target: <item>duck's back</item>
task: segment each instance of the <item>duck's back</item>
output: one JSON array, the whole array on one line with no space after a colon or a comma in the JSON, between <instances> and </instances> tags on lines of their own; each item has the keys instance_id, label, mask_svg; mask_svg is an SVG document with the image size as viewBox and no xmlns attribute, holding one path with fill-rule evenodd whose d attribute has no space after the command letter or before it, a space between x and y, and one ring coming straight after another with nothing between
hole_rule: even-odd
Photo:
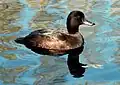
<instances>
[{"instance_id":1,"label":"duck's back","mask_svg":"<svg viewBox=\"0 0 120 85\"><path fill-rule=\"evenodd\" d=\"M84 44L84 41L82 35L80 33L72 34L73 35L65 33L56 31L45 30L45 29L43 30L38 30L33 32L24 38L23 39L23 44L28 48L34 51L37 50L37 51L45 49L43 50L45 50L50 52L54 54L54 53L59 54L57 53L61 54L65 52L66 51L80 47Z\"/></svg>"}]
</instances>

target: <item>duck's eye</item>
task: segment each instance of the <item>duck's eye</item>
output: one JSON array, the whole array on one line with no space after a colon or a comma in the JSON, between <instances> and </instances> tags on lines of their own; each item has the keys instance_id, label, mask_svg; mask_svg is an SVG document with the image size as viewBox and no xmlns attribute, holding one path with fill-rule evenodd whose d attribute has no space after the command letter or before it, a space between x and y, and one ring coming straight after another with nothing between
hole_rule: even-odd
<instances>
[{"instance_id":1,"label":"duck's eye","mask_svg":"<svg viewBox=\"0 0 120 85\"><path fill-rule=\"evenodd\" d=\"M80 19L80 16L77 16L78 19Z\"/></svg>"},{"instance_id":2,"label":"duck's eye","mask_svg":"<svg viewBox=\"0 0 120 85\"><path fill-rule=\"evenodd\" d=\"M80 21L82 20L80 16L77 16L77 20Z\"/></svg>"},{"instance_id":3,"label":"duck's eye","mask_svg":"<svg viewBox=\"0 0 120 85\"><path fill-rule=\"evenodd\" d=\"M77 17L80 18L80 16Z\"/></svg>"}]
</instances>

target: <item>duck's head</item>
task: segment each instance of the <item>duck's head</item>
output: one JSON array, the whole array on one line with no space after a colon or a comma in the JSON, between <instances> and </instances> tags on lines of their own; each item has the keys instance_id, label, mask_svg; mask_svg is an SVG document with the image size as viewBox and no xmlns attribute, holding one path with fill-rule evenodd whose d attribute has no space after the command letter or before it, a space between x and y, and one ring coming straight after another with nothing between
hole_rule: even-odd
<instances>
[{"instance_id":1,"label":"duck's head","mask_svg":"<svg viewBox=\"0 0 120 85\"><path fill-rule=\"evenodd\" d=\"M73 11L68 15L67 22L67 27L68 31L70 34L74 34L79 31L79 25L85 24L86 25L92 26L96 24L94 23L93 23L87 20L85 17L84 13L80 11Z\"/></svg>"}]
</instances>

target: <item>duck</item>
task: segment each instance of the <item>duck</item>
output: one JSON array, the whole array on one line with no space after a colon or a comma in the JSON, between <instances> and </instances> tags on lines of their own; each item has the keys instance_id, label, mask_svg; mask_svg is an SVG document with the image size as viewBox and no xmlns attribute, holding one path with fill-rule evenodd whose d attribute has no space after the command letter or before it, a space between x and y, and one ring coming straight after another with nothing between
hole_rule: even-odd
<instances>
[{"instance_id":1,"label":"duck","mask_svg":"<svg viewBox=\"0 0 120 85\"><path fill-rule=\"evenodd\" d=\"M87 20L85 17L84 13L82 11L76 10L75 11L71 11L68 16L67 19L66 26L67 24L66 28L67 28L66 30L62 30L48 29L47 28L36 30L32 32L26 36L24 37L20 37L16 39L15 40L16 43L25 45L28 49L30 49L34 52L39 54L50 55L61 55L70 53L73 49L82 48L83 50L84 40L84 39L82 35L79 31L79 26L81 25L85 25L92 26L96 24L92 22Z\"/></svg>"}]
</instances>

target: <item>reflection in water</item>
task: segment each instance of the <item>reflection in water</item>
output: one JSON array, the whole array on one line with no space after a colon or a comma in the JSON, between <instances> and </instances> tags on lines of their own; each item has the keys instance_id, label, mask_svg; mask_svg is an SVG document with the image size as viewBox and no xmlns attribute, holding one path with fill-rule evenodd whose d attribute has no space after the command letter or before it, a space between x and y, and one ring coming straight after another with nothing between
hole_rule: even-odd
<instances>
[{"instance_id":1,"label":"reflection in water","mask_svg":"<svg viewBox=\"0 0 120 85\"><path fill-rule=\"evenodd\" d=\"M68 67L70 71L70 73L74 76L72 77L79 78L84 76L85 68L81 66L85 66L85 65L74 60L72 61L71 62L69 58L68 57L68 61L67 64L68 62Z\"/></svg>"},{"instance_id":2,"label":"reflection in water","mask_svg":"<svg viewBox=\"0 0 120 85\"><path fill-rule=\"evenodd\" d=\"M84 76L83 73L84 75L85 69L85 68L81 66L85 66L85 64L79 63L79 53L80 55L83 50L84 46L82 46L82 47L71 50L69 54L68 53L68 57L67 61L68 67L70 71L70 72L73 76L77 78L78 76L78 78Z\"/></svg>"},{"instance_id":3,"label":"reflection in water","mask_svg":"<svg viewBox=\"0 0 120 85\"><path fill-rule=\"evenodd\" d=\"M16 78L17 80L17 75L18 75L28 69L27 68L27 67L22 66L20 67L12 68L8 68L0 67L0 80L4 81L2 82L6 84L11 83L15 83Z\"/></svg>"}]
</instances>

